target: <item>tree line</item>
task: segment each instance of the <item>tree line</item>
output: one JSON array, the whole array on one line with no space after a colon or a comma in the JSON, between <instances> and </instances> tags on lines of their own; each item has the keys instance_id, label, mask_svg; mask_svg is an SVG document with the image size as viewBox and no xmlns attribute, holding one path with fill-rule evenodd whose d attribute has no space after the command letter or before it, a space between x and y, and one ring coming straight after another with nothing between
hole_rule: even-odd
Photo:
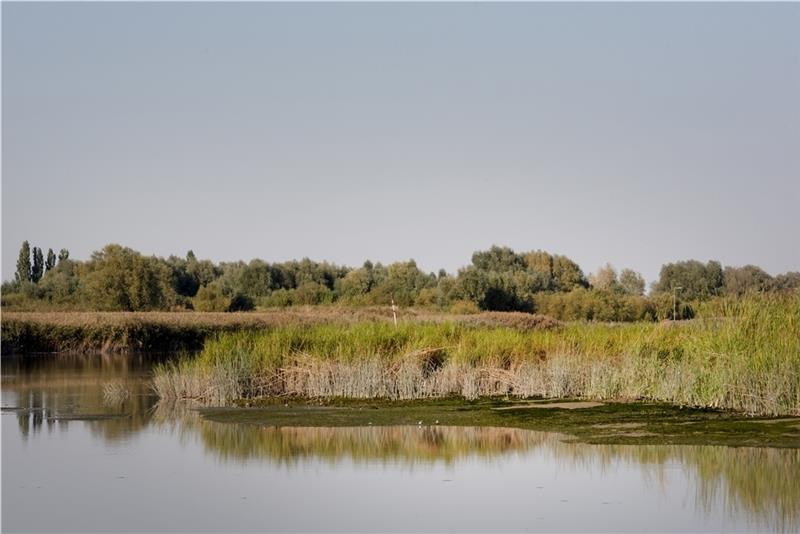
<instances>
[{"instance_id":1,"label":"tree line","mask_svg":"<svg viewBox=\"0 0 800 534\"><path fill-rule=\"evenodd\" d=\"M198 259L191 250L183 257L146 256L126 247L111 243L85 261L72 260L65 248L57 254L49 248L47 254L25 241L21 247L14 280L2 284L3 307L133 311L154 310L243 311L259 308L338 303L355 306L395 304L461 312L474 312L482 310L538 312L564 320L626 321L659 320L672 317L691 318L694 312L692 304L718 296L738 297L750 292L792 291L800 287L800 272L790 272L773 277L757 266L724 267L717 261L702 262L691 260L665 264L647 296L644 277L631 269L616 270L610 263L587 276L571 258L538 250L519 253L505 246L473 253L470 264L453 275L441 270L437 273L422 271L413 260L384 264L367 261L357 269L308 259L270 264L262 260L217 263Z\"/></svg>"}]
</instances>

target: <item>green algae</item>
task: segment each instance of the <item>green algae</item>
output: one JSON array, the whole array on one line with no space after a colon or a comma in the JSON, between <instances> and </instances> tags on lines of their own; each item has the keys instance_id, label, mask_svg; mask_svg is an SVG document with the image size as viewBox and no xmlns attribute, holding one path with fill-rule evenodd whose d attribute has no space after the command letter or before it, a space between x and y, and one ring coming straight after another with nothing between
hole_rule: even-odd
<instances>
[{"instance_id":1,"label":"green algae","mask_svg":"<svg viewBox=\"0 0 800 534\"><path fill-rule=\"evenodd\" d=\"M305 399L284 399L272 398L256 402L243 402L237 407L199 409L201 416L209 421L283 427L298 427L388 426L403 425L481 426L516 428L566 434L571 441L594 444L681 445L720 445L736 447L765 447L800 448L800 418L749 417L738 413L719 410L685 408L659 403L631 403L613 402L589 408L574 409L556 408L531 410L525 407L526 403L501 399L481 399L474 401L448 399L402 401L331 399L322 401ZM574 399L549 399L542 402L566 402Z\"/></svg>"}]
</instances>

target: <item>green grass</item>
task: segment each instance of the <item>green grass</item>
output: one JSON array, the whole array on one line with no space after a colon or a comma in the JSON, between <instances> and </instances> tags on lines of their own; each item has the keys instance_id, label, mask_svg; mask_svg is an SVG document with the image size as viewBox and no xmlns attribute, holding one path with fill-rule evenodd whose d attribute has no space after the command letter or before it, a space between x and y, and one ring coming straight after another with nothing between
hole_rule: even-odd
<instances>
[{"instance_id":1,"label":"green grass","mask_svg":"<svg viewBox=\"0 0 800 534\"><path fill-rule=\"evenodd\" d=\"M449 322L429 323L403 322L396 327L386 321L345 324L284 325L265 331L242 331L221 334L208 341L198 357L158 367L154 383L161 397L198 399L210 402L227 402L237 398L278 396L413 399L458 395L468 399L489 396L647 400L697 407L722 408L754 414L800 414L800 295L786 296L756 296L722 304L715 315L689 322L620 324L570 323L558 328L527 330Z\"/></svg>"},{"instance_id":2,"label":"green grass","mask_svg":"<svg viewBox=\"0 0 800 534\"><path fill-rule=\"evenodd\" d=\"M360 323L377 323L388 324L393 320L390 307L300 306L289 309L277 309L255 312L217 313L189 312L33 312L2 311L2 353L111 351L112 352L200 350L211 336L224 332L250 332L282 327L301 329L314 325L336 325L340 327ZM470 315L454 315L415 309L403 309L399 314L404 323L425 324L439 324L447 322L476 326L501 326L516 330L525 331L558 327L560 323L542 315L510 312L487 312Z\"/></svg>"}]
</instances>

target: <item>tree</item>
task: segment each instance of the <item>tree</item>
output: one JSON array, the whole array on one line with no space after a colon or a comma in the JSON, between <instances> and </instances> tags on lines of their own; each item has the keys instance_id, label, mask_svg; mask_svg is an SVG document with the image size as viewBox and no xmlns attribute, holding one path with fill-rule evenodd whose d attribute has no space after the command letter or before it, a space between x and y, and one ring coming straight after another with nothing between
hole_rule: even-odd
<instances>
[{"instance_id":1,"label":"tree","mask_svg":"<svg viewBox=\"0 0 800 534\"><path fill-rule=\"evenodd\" d=\"M725 291L728 295L737 296L741 296L749 292L762 292L771 290L773 286L773 278L761 268L753 265L746 265L742 267L725 267L724 274Z\"/></svg>"},{"instance_id":2,"label":"tree","mask_svg":"<svg viewBox=\"0 0 800 534\"><path fill-rule=\"evenodd\" d=\"M91 260L83 266L86 296L94 308L104 310L121 310L132 311L162 309L167 309L176 303L176 295L171 285L171 271L165 260L152 257L144 257L136 251L117 245L108 245L102 250L93 254Z\"/></svg>"},{"instance_id":3,"label":"tree","mask_svg":"<svg viewBox=\"0 0 800 534\"><path fill-rule=\"evenodd\" d=\"M56 256L52 248L48 249L47 257L45 263L45 272L47 272L54 268L56 264Z\"/></svg>"},{"instance_id":4,"label":"tree","mask_svg":"<svg viewBox=\"0 0 800 534\"><path fill-rule=\"evenodd\" d=\"M31 281L32 266L31 265L31 255L30 246L28 241L24 241L21 247L18 260L16 265L17 269L15 275L17 282L22 283Z\"/></svg>"},{"instance_id":5,"label":"tree","mask_svg":"<svg viewBox=\"0 0 800 534\"><path fill-rule=\"evenodd\" d=\"M232 300L224 294L221 287L217 284L210 284L206 286L200 287L192 301L193 307L196 311L205 312L223 312L228 310Z\"/></svg>"},{"instance_id":6,"label":"tree","mask_svg":"<svg viewBox=\"0 0 800 534\"><path fill-rule=\"evenodd\" d=\"M40 298L49 302L57 304L76 304L76 297L79 286L78 267L75 262L68 260L64 260L59 262L55 267L47 271L37 285L37 292Z\"/></svg>"},{"instance_id":7,"label":"tree","mask_svg":"<svg viewBox=\"0 0 800 534\"><path fill-rule=\"evenodd\" d=\"M587 288L589 285L584 274L576 262L565 256L561 255L553 255L553 277L554 285L553 290L562 291L571 291L578 288Z\"/></svg>"},{"instance_id":8,"label":"tree","mask_svg":"<svg viewBox=\"0 0 800 534\"><path fill-rule=\"evenodd\" d=\"M63 261L66 261L69 257L69 252L67 249L63 248L59 251L58 258L59 263Z\"/></svg>"},{"instance_id":9,"label":"tree","mask_svg":"<svg viewBox=\"0 0 800 534\"><path fill-rule=\"evenodd\" d=\"M372 263L367 260L363 267L350 271L344 278L340 279L337 285L337 291L340 296L354 303L360 303L370 292L375 286L377 282L375 278L375 269Z\"/></svg>"},{"instance_id":10,"label":"tree","mask_svg":"<svg viewBox=\"0 0 800 534\"><path fill-rule=\"evenodd\" d=\"M238 292L249 297L254 298L260 297L268 295L272 287L271 270L268 264L258 259L251 261L248 265L244 267L240 273L238 284Z\"/></svg>"},{"instance_id":11,"label":"tree","mask_svg":"<svg viewBox=\"0 0 800 534\"><path fill-rule=\"evenodd\" d=\"M469 300L475 303L480 309L492 311L532 311L532 303L527 292L522 291L523 284L509 271L502 272L481 270L472 265L460 271L453 292L455 296ZM517 273L525 277L527 273Z\"/></svg>"},{"instance_id":12,"label":"tree","mask_svg":"<svg viewBox=\"0 0 800 534\"><path fill-rule=\"evenodd\" d=\"M687 300L706 299L712 296L718 295L724 290L724 277L721 265L718 261L710 261L705 264L695 260L690 260L666 264L662 266L658 282L654 286L655 292L672 293L675 288L680 287L680 295Z\"/></svg>"},{"instance_id":13,"label":"tree","mask_svg":"<svg viewBox=\"0 0 800 534\"><path fill-rule=\"evenodd\" d=\"M33 261L31 271L31 279L34 283L38 283L42 276L44 271L44 260L42 250L37 247L33 247Z\"/></svg>"},{"instance_id":14,"label":"tree","mask_svg":"<svg viewBox=\"0 0 800 534\"><path fill-rule=\"evenodd\" d=\"M520 270L525 269L525 259L520 255L515 253L511 248L507 247L492 246L488 251L477 251L472 254L472 264L478 269L486 271L497 271Z\"/></svg>"},{"instance_id":15,"label":"tree","mask_svg":"<svg viewBox=\"0 0 800 534\"><path fill-rule=\"evenodd\" d=\"M168 258L166 262L171 270L171 285L174 291L179 295L183 297L193 297L197 292L200 285L196 278L189 271L189 260L183 259L173 255Z\"/></svg>"},{"instance_id":16,"label":"tree","mask_svg":"<svg viewBox=\"0 0 800 534\"><path fill-rule=\"evenodd\" d=\"M645 286L645 281L641 274L630 269L626 268L621 271L619 275L619 286L622 292L628 295L637 296L641 296L644 294Z\"/></svg>"},{"instance_id":17,"label":"tree","mask_svg":"<svg viewBox=\"0 0 800 534\"><path fill-rule=\"evenodd\" d=\"M293 290L292 303L300 305L312 305L332 302L332 291L326 286L317 282L309 281L301 284L300 286Z\"/></svg>"},{"instance_id":18,"label":"tree","mask_svg":"<svg viewBox=\"0 0 800 534\"><path fill-rule=\"evenodd\" d=\"M612 292L621 292L616 271L610 263L608 263L604 266L599 268L595 273L590 276L589 281L592 287L596 289Z\"/></svg>"},{"instance_id":19,"label":"tree","mask_svg":"<svg viewBox=\"0 0 800 534\"><path fill-rule=\"evenodd\" d=\"M789 272L777 275L774 279L773 286L776 291L791 291L800 288L800 272Z\"/></svg>"},{"instance_id":20,"label":"tree","mask_svg":"<svg viewBox=\"0 0 800 534\"><path fill-rule=\"evenodd\" d=\"M255 304L252 298L246 295L240 294L236 294L231 299L227 311L233 312L240 311L250 311L255 309Z\"/></svg>"}]
</instances>

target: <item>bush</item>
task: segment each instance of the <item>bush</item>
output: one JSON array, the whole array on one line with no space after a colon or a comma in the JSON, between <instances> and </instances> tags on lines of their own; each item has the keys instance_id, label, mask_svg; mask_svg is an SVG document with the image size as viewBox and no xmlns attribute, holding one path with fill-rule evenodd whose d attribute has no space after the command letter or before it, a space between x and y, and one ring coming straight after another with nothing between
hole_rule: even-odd
<instances>
[{"instance_id":1,"label":"bush","mask_svg":"<svg viewBox=\"0 0 800 534\"><path fill-rule=\"evenodd\" d=\"M658 320L669 320L673 319L673 295L669 293L657 293L649 297L655 310L655 315ZM674 318L678 320L690 319L694 317L695 312L692 306L678 297L676 303L677 313Z\"/></svg>"},{"instance_id":2,"label":"bush","mask_svg":"<svg viewBox=\"0 0 800 534\"><path fill-rule=\"evenodd\" d=\"M535 299L536 311L559 320L580 320L609 322L614 321L626 322L639 321L654 321L658 316L657 305L644 297L627 295L603 290L578 288L568 293L556 293L536 294Z\"/></svg>"},{"instance_id":3,"label":"bush","mask_svg":"<svg viewBox=\"0 0 800 534\"><path fill-rule=\"evenodd\" d=\"M449 309L450 313L457 314L475 314L480 313L480 309L478 307L474 302L467 300L459 300L452 303Z\"/></svg>"},{"instance_id":4,"label":"bush","mask_svg":"<svg viewBox=\"0 0 800 534\"><path fill-rule=\"evenodd\" d=\"M228 310L231 304L231 299L225 296L221 288L215 284L210 284L206 286L200 287L196 295L192 300L193 307L196 311L205 312L223 312Z\"/></svg>"},{"instance_id":5,"label":"bush","mask_svg":"<svg viewBox=\"0 0 800 534\"><path fill-rule=\"evenodd\" d=\"M280 289L272 291L267 297L259 299L259 304L265 307L287 307L293 304L292 298L294 291L285 289Z\"/></svg>"},{"instance_id":6,"label":"bush","mask_svg":"<svg viewBox=\"0 0 800 534\"><path fill-rule=\"evenodd\" d=\"M240 294L236 294L230 301L227 311L233 312L240 311L251 311L255 309L255 305L253 299L246 295Z\"/></svg>"}]
</instances>

